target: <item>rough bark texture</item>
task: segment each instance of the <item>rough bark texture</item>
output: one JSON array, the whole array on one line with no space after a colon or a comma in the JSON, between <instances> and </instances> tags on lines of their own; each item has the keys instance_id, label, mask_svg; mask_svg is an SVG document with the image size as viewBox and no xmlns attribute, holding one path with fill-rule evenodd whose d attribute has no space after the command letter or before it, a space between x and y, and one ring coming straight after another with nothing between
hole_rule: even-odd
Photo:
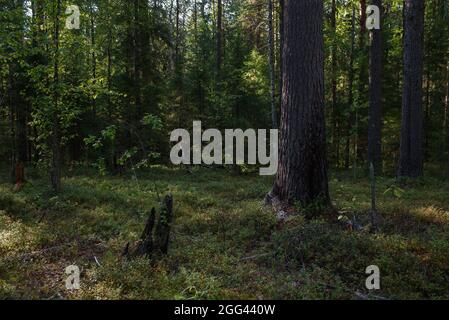
<instances>
[{"instance_id":1,"label":"rough bark texture","mask_svg":"<svg viewBox=\"0 0 449 320\"><path fill-rule=\"evenodd\" d=\"M398 177L417 177L422 175L423 171L423 135L422 84L423 62L423 44L424 22L424 0L404 0L404 80L402 110L402 123L400 149L400 157L398 173Z\"/></svg>"},{"instance_id":2,"label":"rough bark texture","mask_svg":"<svg viewBox=\"0 0 449 320\"><path fill-rule=\"evenodd\" d=\"M382 66L382 41L381 30L373 29L371 33L370 62L370 84L369 107L369 117L368 140L368 161L373 164L376 172L380 172L381 162L381 141L382 119L382 92L381 88ZM371 4L378 6L382 13L382 0L372 0Z\"/></svg>"},{"instance_id":3,"label":"rough bark texture","mask_svg":"<svg viewBox=\"0 0 449 320\"><path fill-rule=\"evenodd\" d=\"M323 33L323 0L298 1L288 0L285 4L284 18L283 73L283 89L280 142L279 170L271 195L292 203L298 201L305 206L317 200L329 205L325 133L324 102L324 56Z\"/></svg>"}]
</instances>

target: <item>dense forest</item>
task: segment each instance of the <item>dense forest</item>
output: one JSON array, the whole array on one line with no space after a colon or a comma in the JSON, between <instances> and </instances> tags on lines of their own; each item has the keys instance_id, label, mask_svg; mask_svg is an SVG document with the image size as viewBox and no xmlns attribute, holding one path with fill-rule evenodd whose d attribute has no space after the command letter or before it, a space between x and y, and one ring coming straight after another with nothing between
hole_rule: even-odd
<instances>
[{"instance_id":1,"label":"dense forest","mask_svg":"<svg viewBox=\"0 0 449 320\"><path fill-rule=\"evenodd\" d=\"M153 299L353 299L449 298L449 0L4 0L0 2L0 298ZM279 129L279 168L275 177L261 177L255 164L213 165L174 165L170 160L170 132L181 127L191 132L193 121L201 121L203 128ZM66 266L83 266L80 290L65 290ZM365 286L365 269L371 265L379 266L382 286L373 292Z\"/></svg>"}]
</instances>

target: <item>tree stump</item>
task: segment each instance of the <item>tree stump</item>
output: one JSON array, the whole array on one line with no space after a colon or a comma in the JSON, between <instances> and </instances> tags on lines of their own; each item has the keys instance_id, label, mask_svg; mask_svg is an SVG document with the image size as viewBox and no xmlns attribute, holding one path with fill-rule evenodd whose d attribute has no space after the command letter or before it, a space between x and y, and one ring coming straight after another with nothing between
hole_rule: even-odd
<instances>
[{"instance_id":1,"label":"tree stump","mask_svg":"<svg viewBox=\"0 0 449 320\"><path fill-rule=\"evenodd\" d=\"M173 199L171 195L166 195L161 205L160 212L156 222L156 211L153 207L139 241L131 247L129 242L128 242L122 254L122 256L129 260L138 257L144 256L150 258L156 255L163 254L167 254L168 250L171 223L173 218Z\"/></svg>"},{"instance_id":2,"label":"tree stump","mask_svg":"<svg viewBox=\"0 0 449 320\"><path fill-rule=\"evenodd\" d=\"M164 199L163 203L161 207L161 210L158 223L156 227L155 237L155 241L156 249L160 251L161 253L165 254L168 252L168 248L170 231L170 226L172 221L173 215L173 199L171 195L167 195Z\"/></svg>"}]
</instances>

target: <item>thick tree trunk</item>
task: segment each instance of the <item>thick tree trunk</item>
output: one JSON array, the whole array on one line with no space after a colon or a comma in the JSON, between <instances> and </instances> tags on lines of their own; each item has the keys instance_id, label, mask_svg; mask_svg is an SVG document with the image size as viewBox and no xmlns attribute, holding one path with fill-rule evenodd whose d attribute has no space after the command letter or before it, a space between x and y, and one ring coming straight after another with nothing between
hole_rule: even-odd
<instances>
[{"instance_id":1,"label":"thick tree trunk","mask_svg":"<svg viewBox=\"0 0 449 320\"><path fill-rule=\"evenodd\" d=\"M423 45L424 23L424 0L404 0L404 80L402 110L402 123L398 177L417 177L423 175L423 135L422 84L423 62Z\"/></svg>"},{"instance_id":2,"label":"thick tree trunk","mask_svg":"<svg viewBox=\"0 0 449 320\"><path fill-rule=\"evenodd\" d=\"M268 38L269 52L269 66L270 70L271 98L271 107L272 125L273 129L278 129L278 119L276 105L276 99L275 76L275 63L274 44L274 40L273 17L273 0L268 0L268 30L269 34Z\"/></svg>"},{"instance_id":3,"label":"thick tree trunk","mask_svg":"<svg viewBox=\"0 0 449 320\"><path fill-rule=\"evenodd\" d=\"M326 206L330 204L328 185L325 132L324 103L324 61L323 26L323 0L309 0L307 1L286 1L284 15L284 30L283 97L281 117L279 169L271 196L290 203L299 202L304 206L318 201Z\"/></svg>"},{"instance_id":4,"label":"thick tree trunk","mask_svg":"<svg viewBox=\"0 0 449 320\"><path fill-rule=\"evenodd\" d=\"M380 172L381 166L381 141L382 119L382 94L381 89L382 67L382 38L380 29L374 29L371 31L370 64L370 93L369 97L370 101L369 106L369 117L368 140L368 162L373 164L375 172ZM382 0L372 0L372 4L378 6L382 13Z\"/></svg>"}]
</instances>

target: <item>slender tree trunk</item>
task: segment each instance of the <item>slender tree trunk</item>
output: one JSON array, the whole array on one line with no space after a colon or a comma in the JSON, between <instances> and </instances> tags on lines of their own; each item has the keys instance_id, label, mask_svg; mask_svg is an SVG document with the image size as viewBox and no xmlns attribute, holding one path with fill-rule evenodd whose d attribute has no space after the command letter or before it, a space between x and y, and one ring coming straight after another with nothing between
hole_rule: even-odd
<instances>
[{"instance_id":1,"label":"slender tree trunk","mask_svg":"<svg viewBox=\"0 0 449 320\"><path fill-rule=\"evenodd\" d=\"M423 155L424 161L428 159L429 153L428 147L429 145L429 132L431 127L430 120L430 92L431 80L430 63L427 63L427 69L425 77L425 99L424 112L423 137L424 135Z\"/></svg>"},{"instance_id":2,"label":"slender tree trunk","mask_svg":"<svg viewBox=\"0 0 449 320\"><path fill-rule=\"evenodd\" d=\"M449 62L448 60L447 67L447 73L445 101L444 113L443 128L443 134L444 152L448 152L448 148L449 140L448 132L449 102Z\"/></svg>"},{"instance_id":3,"label":"slender tree trunk","mask_svg":"<svg viewBox=\"0 0 449 320\"><path fill-rule=\"evenodd\" d=\"M367 0L360 0L360 11L359 42L358 46L360 62L359 64L358 85L359 83L358 89L359 103L361 102L361 98L365 95L366 82L367 76L367 63L366 59L367 55L366 48L367 50L366 43L366 30L367 32L366 23L367 17L366 13L367 5Z\"/></svg>"},{"instance_id":4,"label":"slender tree trunk","mask_svg":"<svg viewBox=\"0 0 449 320\"><path fill-rule=\"evenodd\" d=\"M217 15L216 46L216 64L217 80L219 83L220 79L220 75L222 62L222 50L223 52L222 43L222 0L217 0Z\"/></svg>"},{"instance_id":5,"label":"slender tree trunk","mask_svg":"<svg viewBox=\"0 0 449 320\"><path fill-rule=\"evenodd\" d=\"M332 94L331 117L332 130L331 135L331 145L336 146L337 116L337 70L337 56L336 25L336 0L332 0L331 17L332 38L331 59L331 88ZM334 154L337 149L335 147ZM338 158L338 156L335 157Z\"/></svg>"},{"instance_id":6,"label":"slender tree trunk","mask_svg":"<svg viewBox=\"0 0 449 320\"><path fill-rule=\"evenodd\" d=\"M269 34L268 38L269 52L269 63L270 73L271 95L271 106L272 126L274 129L278 129L278 117L276 107L276 99L275 76L275 65L274 42L273 18L273 0L268 0L268 28Z\"/></svg>"},{"instance_id":7,"label":"slender tree trunk","mask_svg":"<svg viewBox=\"0 0 449 320\"><path fill-rule=\"evenodd\" d=\"M424 55L423 59L424 61L425 67L423 67L425 71L425 96L423 128L423 161L427 161L430 152L429 147L429 143L431 124L431 94L432 74L431 70L433 69L432 56L432 40L429 38L434 35L430 35L426 40L426 33L424 33ZM431 1L429 5L431 9L433 18L437 19L438 15L437 8L439 5L439 1ZM433 23L428 34L432 34L436 32L434 25Z\"/></svg>"},{"instance_id":8,"label":"slender tree trunk","mask_svg":"<svg viewBox=\"0 0 449 320\"><path fill-rule=\"evenodd\" d=\"M404 80L402 110L402 121L400 151L400 157L398 173L398 177L417 177L423 175L423 132L422 87L423 60L424 11L425 7L424 0L404 0Z\"/></svg>"},{"instance_id":9,"label":"slender tree trunk","mask_svg":"<svg viewBox=\"0 0 449 320\"><path fill-rule=\"evenodd\" d=\"M111 4L110 0L107 1L107 2L109 17L108 17L107 50L107 83L108 91L110 91L112 87L112 42L113 44L112 30L113 24L110 16L112 12ZM110 94L108 94L108 100L107 98L108 106L109 110L111 110L111 103Z\"/></svg>"},{"instance_id":10,"label":"slender tree trunk","mask_svg":"<svg viewBox=\"0 0 449 320\"><path fill-rule=\"evenodd\" d=\"M21 95L20 91L15 101L16 107L16 125L17 153L18 153L17 157L18 165L24 166L27 161L28 157L27 142L27 108L26 103Z\"/></svg>"},{"instance_id":11,"label":"slender tree trunk","mask_svg":"<svg viewBox=\"0 0 449 320\"><path fill-rule=\"evenodd\" d=\"M179 70L180 54L179 55L180 39L180 5L179 0L176 0L176 31L175 50L175 57L176 71L178 74Z\"/></svg>"},{"instance_id":12,"label":"slender tree trunk","mask_svg":"<svg viewBox=\"0 0 449 320\"><path fill-rule=\"evenodd\" d=\"M324 99L324 52L323 29L323 0L309 0L307 1L286 1L284 15L284 33L283 94L283 102L281 114L280 145L279 168L275 183L270 196L290 203L299 202L306 205L319 201L326 206L330 204L328 185L325 132Z\"/></svg>"},{"instance_id":13,"label":"slender tree trunk","mask_svg":"<svg viewBox=\"0 0 449 320\"><path fill-rule=\"evenodd\" d=\"M280 109L282 105L282 101L283 79L283 57L284 35L284 12L285 0L279 0L280 11L279 20L279 48L280 46L279 55L279 91L280 91L279 96L279 109Z\"/></svg>"},{"instance_id":14,"label":"slender tree trunk","mask_svg":"<svg viewBox=\"0 0 449 320\"><path fill-rule=\"evenodd\" d=\"M133 75L134 95L134 99L135 111L134 118L132 123L136 132L133 133L140 135L140 121L143 115L142 110L141 83L142 69L141 40L140 33L142 32L141 28L140 13L140 0L134 0L133 3L134 14L133 25Z\"/></svg>"},{"instance_id":15,"label":"slender tree trunk","mask_svg":"<svg viewBox=\"0 0 449 320\"><path fill-rule=\"evenodd\" d=\"M13 59L10 64L9 74L10 86L10 99L13 117L11 125L14 127L14 147L13 149L14 153L12 166L12 170L14 178L14 182L18 184L22 184L24 179L23 174L24 166L28 159L27 117L28 107L24 95L27 85L25 78L25 71L18 61L20 60ZM19 48L18 53L24 49L25 44L24 23L25 23L23 10L24 4L24 0L19 1L13 1L11 4L11 9L20 11L20 16L16 22L15 28L15 32L12 34Z\"/></svg>"},{"instance_id":16,"label":"slender tree trunk","mask_svg":"<svg viewBox=\"0 0 449 320\"><path fill-rule=\"evenodd\" d=\"M45 12L45 0L36 0L34 6L36 11L34 15L34 19L33 23L35 27L34 44L34 48L37 52L35 56L34 67L49 67L49 56L46 50L45 40L47 35L47 32L45 28L45 23L47 18ZM39 159L40 154L37 150L37 145L31 143L32 155L29 160L37 162ZM39 81L43 82L46 87L49 83L47 75L39 77ZM35 126L32 130L32 134L34 138L33 141L37 141L36 140L38 136L38 131ZM36 94L41 97L42 93L40 92ZM31 108L35 105L31 104L29 108ZM32 111L30 110L30 116Z\"/></svg>"},{"instance_id":17,"label":"slender tree trunk","mask_svg":"<svg viewBox=\"0 0 449 320\"><path fill-rule=\"evenodd\" d=\"M201 66L203 64L204 66L204 57L203 48L200 44L198 40L199 40L198 25L199 18L198 9L198 4L196 0L194 2L194 30L195 52L195 65L196 85L199 103L199 110L200 116L204 112L203 93L203 70Z\"/></svg>"},{"instance_id":18,"label":"slender tree trunk","mask_svg":"<svg viewBox=\"0 0 449 320\"><path fill-rule=\"evenodd\" d=\"M15 183L15 175L16 153L16 142L15 135L16 137L15 118L14 98L13 89L13 70L12 63L9 63L8 68L8 98L9 114L9 118L11 149L10 163L11 183Z\"/></svg>"},{"instance_id":19,"label":"slender tree trunk","mask_svg":"<svg viewBox=\"0 0 449 320\"><path fill-rule=\"evenodd\" d=\"M60 147L61 138L59 118L59 71L59 20L61 13L61 0L58 0L56 6L54 40L54 94L53 101L54 105L53 116L52 122L53 120L52 144L52 158L51 179L51 183L53 188L55 192L59 192L61 185L61 145Z\"/></svg>"},{"instance_id":20,"label":"slender tree trunk","mask_svg":"<svg viewBox=\"0 0 449 320\"><path fill-rule=\"evenodd\" d=\"M174 51L173 49L176 45L175 40L173 40L173 35L175 31L173 31L173 16L174 0L170 0L170 5L168 11L169 29L169 35L170 51L169 57L170 59L170 64L169 62L170 70L171 72L175 72L176 49L176 47ZM176 26L176 21L174 23Z\"/></svg>"},{"instance_id":21,"label":"slender tree trunk","mask_svg":"<svg viewBox=\"0 0 449 320\"><path fill-rule=\"evenodd\" d=\"M368 162L373 164L375 172L381 172L381 141L382 119L382 92L381 88L382 72L382 39L381 30L377 29L372 29L371 34L370 61L370 93L368 138ZM378 6L382 13L382 0L372 0L372 4Z\"/></svg>"},{"instance_id":22,"label":"slender tree trunk","mask_svg":"<svg viewBox=\"0 0 449 320\"><path fill-rule=\"evenodd\" d=\"M348 107L350 111L350 116L348 117L346 135L346 139L344 165L345 169L349 169L350 159L350 149L351 133L353 125L353 120L354 118L352 114L353 110L354 100L354 75L355 45L355 6L352 7L351 32L351 48L349 68L348 84L349 88L348 87L349 92L348 97Z\"/></svg>"},{"instance_id":23,"label":"slender tree trunk","mask_svg":"<svg viewBox=\"0 0 449 320\"><path fill-rule=\"evenodd\" d=\"M95 42L95 26L94 9L92 4L91 9L91 17L90 15L91 21L91 28L90 32L91 40L91 54L92 64L91 69L93 82L94 86L96 82L96 63ZM96 114L96 99L92 98L92 110L95 120Z\"/></svg>"},{"instance_id":24,"label":"slender tree trunk","mask_svg":"<svg viewBox=\"0 0 449 320\"><path fill-rule=\"evenodd\" d=\"M366 70L368 69L366 63L366 21L367 17L366 13L367 5L367 0L360 0L360 28L359 43L360 61L359 65L358 90L358 96L356 102L354 106L354 116L352 120L354 131L353 135L354 137L354 145L353 149L354 153L353 162L353 172L354 178L356 178L357 170L359 142L359 113L360 105L362 102L362 98L365 94L367 74Z\"/></svg>"},{"instance_id":25,"label":"slender tree trunk","mask_svg":"<svg viewBox=\"0 0 449 320\"><path fill-rule=\"evenodd\" d=\"M111 4L111 0L108 0L106 4L107 4L108 19L107 43L107 89L108 87L107 102L108 110L112 110L112 104L111 97L110 93L112 89L112 50L113 40L112 29L113 25L111 15L112 11ZM117 166L115 150L115 139L111 141L111 147L109 160L109 164L111 171L115 173L117 170Z\"/></svg>"}]
</instances>

